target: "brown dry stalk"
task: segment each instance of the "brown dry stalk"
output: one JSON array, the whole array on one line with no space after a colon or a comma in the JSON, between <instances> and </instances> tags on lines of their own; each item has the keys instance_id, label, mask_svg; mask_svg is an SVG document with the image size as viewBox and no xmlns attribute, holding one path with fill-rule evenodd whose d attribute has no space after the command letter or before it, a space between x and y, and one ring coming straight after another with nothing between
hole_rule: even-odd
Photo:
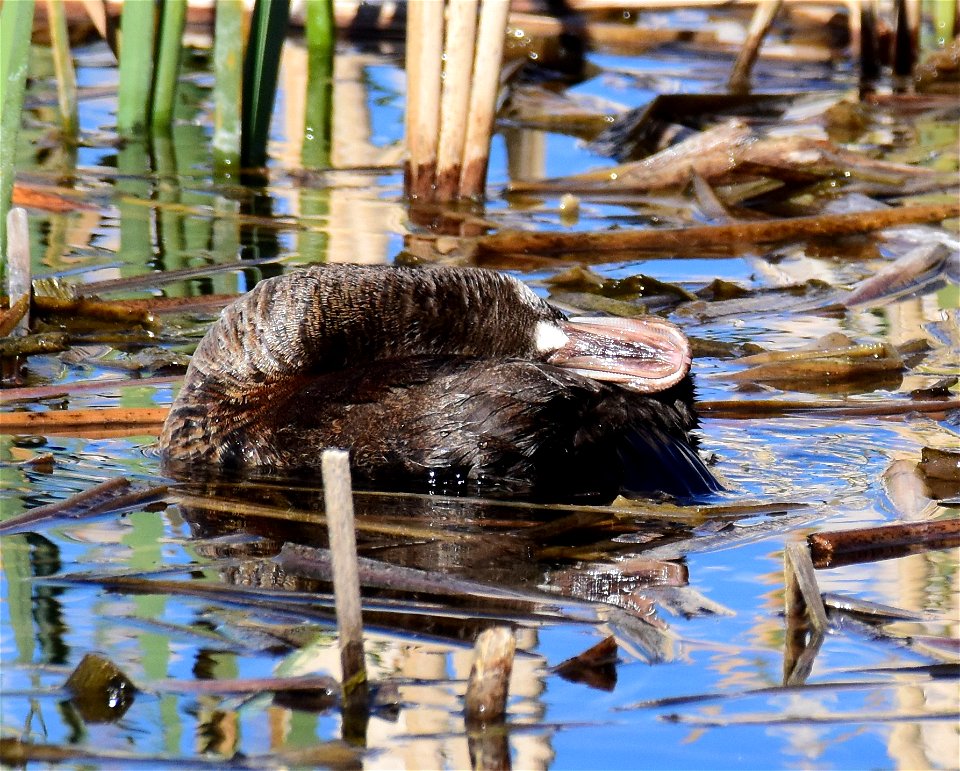
<instances>
[{"instance_id":1,"label":"brown dry stalk","mask_svg":"<svg viewBox=\"0 0 960 771\"><path fill-rule=\"evenodd\" d=\"M101 428L113 430L136 427L147 433L160 430L170 408L129 408L123 407L70 410L49 410L33 412L0 412L0 433L41 433L65 429L92 428Z\"/></svg>"},{"instance_id":2,"label":"brown dry stalk","mask_svg":"<svg viewBox=\"0 0 960 771\"><path fill-rule=\"evenodd\" d=\"M15 329L20 321L26 314L30 307L30 295L24 294L9 308L0 310L0 337L6 337Z\"/></svg>"},{"instance_id":3,"label":"brown dry stalk","mask_svg":"<svg viewBox=\"0 0 960 771\"><path fill-rule=\"evenodd\" d=\"M792 618L805 616L811 626L820 634L826 634L829 630L829 624L811 559L810 552L806 544L793 542L786 544L784 551L784 579L785 589L784 594L785 612L788 618Z\"/></svg>"},{"instance_id":4,"label":"brown dry stalk","mask_svg":"<svg viewBox=\"0 0 960 771\"><path fill-rule=\"evenodd\" d=\"M80 316L105 321L129 324L153 325L155 321L152 313L144 308L132 307L125 301L105 301L84 297L69 299L40 295L34 295L33 306L35 313L40 314Z\"/></svg>"},{"instance_id":5,"label":"brown dry stalk","mask_svg":"<svg viewBox=\"0 0 960 771\"><path fill-rule=\"evenodd\" d=\"M479 251L491 253L541 253L599 252L656 249L682 252L698 248L716 251L732 252L757 244L802 240L817 237L833 237L859 234L909 224L933 222L960 216L960 203L925 204L873 211L795 217L763 221L678 228L581 232L534 232L505 230L479 238L477 244Z\"/></svg>"},{"instance_id":6,"label":"brown dry stalk","mask_svg":"<svg viewBox=\"0 0 960 771\"><path fill-rule=\"evenodd\" d=\"M815 568L838 567L842 565L892 558L914 553L914 547L922 546L924 551L960 546L960 518L922 522L917 522L812 534L807 538Z\"/></svg>"}]
</instances>

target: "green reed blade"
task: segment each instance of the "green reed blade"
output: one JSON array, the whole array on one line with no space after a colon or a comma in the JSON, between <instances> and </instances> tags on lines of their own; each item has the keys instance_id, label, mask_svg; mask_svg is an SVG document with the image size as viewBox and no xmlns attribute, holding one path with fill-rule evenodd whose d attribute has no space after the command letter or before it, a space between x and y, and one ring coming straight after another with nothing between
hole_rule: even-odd
<instances>
[{"instance_id":1,"label":"green reed blade","mask_svg":"<svg viewBox=\"0 0 960 771\"><path fill-rule=\"evenodd\" d=\"M148 114L151 92L154 55L155 25L154 3L146 0L123 3L121 19L117 128L120 135L126 138L136 137L144 134L148 121Z\"/></svg>"},{"instance_id":2,"label":"green reed blade","mask_svg":"<svg viewBox=\"0 0 960 771\"><path fill-rule=\"evenodd\" d=\"M260 167L266 164L270 122L275 98L280 56L289 18L289 0L256 0L244 64L242 112L241 163L244 168Z\"/></svg>"},{"instance_id":3,"label":"green reed blade","mask_svg":"<svg viewBox=\"0 0 960 771\"><path fill-rule=\"evenodd\" d=\"M79 126L75 70L69 44L68 30L63 0L47 0L48 19L54 65L57 79L58 101L62 124L62 135L75 143Z\"/></svg>"},{"instance_id":4,"label":"green reed blade","mask_svg":"<svg viewBox=\"0 0 960 771\"><path fill-rule=\"evenodd\" d=\"M242 86L243 39L242 34L243 0L220 0L216 6L214 38L214 130L212 142L215 174L221 179L235 173L239 165L241 125L240 117Z\"/></svg>"},{"instance_id":5,"label":"green reed blade","mask_svg":"<svg viewBox=\"0 0 960 771\"><path fill-rule=\"evenodd\" d=\"M301 158L302 165L306 168L326 168L330 163L332 116L333 56L335 45L335 26L332 0L316 0L306 4L306 39L308 50L308 80L306 85L305 122Z\"/></svg>"},{"instance_id":6,"label":"green reed blade","mask_svg":"<svg viewBox=\"0 0 960 771\"><path fill-rule=\"evenodd\" d=\"M172 121L183 47L183 33L185 28L187 4L186 0L163 0L159 38L157 64L155 72L151 123L153 127L168 128Z\"/></svg>"},{"instance_id":7,"label":"green reed blade","mask_svg":"<svg viewBox=\"0 0 960 771\"><path fill-rule=\"evenodd\" d=\"M22 106L29 60L34 4L34 0L20 0L16 2L4 2L0 10L0 135L3 139L0 143L0 253L4 256L0 263L6 266L6 217L10 207L15 174L17 139L22 116Z\"/></svg>"}]
</instances>

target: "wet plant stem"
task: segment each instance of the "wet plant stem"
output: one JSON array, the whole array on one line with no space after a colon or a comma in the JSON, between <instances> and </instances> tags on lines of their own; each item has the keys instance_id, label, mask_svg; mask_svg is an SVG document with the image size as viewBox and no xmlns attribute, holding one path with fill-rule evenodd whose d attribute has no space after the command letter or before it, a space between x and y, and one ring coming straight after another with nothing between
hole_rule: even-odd
<instances>
[{"instance_id":1,"label":"wet plant stem","mask_svg":"<svg viewBox=\"0 0 960 771\"><path fill-rule=\"evenodd\" d=\"M58 102L62 124L62 136L65 141L76 142L79 125L77 101L76 76L72 57L70 51L67 24L63 0L47 0L47 7L50 37L57 82Z\"/></svg>"},{"instance_id":2,"label":"wet plant stem","mask_svg":"<svg viewBox=\"0 0 960 771\"><path fill-rule=\"evenodd\" d=\"M167 130L172 123L183 44L183 32L185 27L187 6L186 0L163 0L162 11L152 105L151 124L153 128Z\"/></svg>"},{"instance_id":3,"label":"wet plant stem","mask_svg":"<svg viewBox=\"0 0 960 771\"><path fill-rule=\"evenodd\" d=\"M0 145L0 254L0 273L5 269L7 252L6 221L11 202L15 173L15 161L18 135L22 114L23 99L29 60L30 43L35 0L20 0L16 2L6 2L0 9L0 108L0 134L4 138Z\"/></svg>"},{"instance_id":4,"label":"wet plant stem","mask_svg":"<svg viewBox=\"0 0 960 771\"><path fill-rule=\"evenodd\" d=\"M155 21L154 4L150 2L131 2L124 4L122 8L117 117L117 129L122 138L131 138L143 136L147 125L152 83L155 35Z\"/></svg>"},{"instance_id":5,"label":"wet plant stem","mask_svg":"<svg viewBox=\"0 0 960 771\"><path fill-rule=\"evenodd\" d=\"M342 672L343 735L345 739L356 744L365 744L366 728L368 717L368 681L364 658L363 635L353 502L348 453L342 450L324 450L322 458L322 470L325 505L331 550L336 611Z\"/></svg>"},{"instance_id":6,"label":"wet plant stem","mask_svg":"<svg viewBox=\"0 0 960 771\"><path fill-rule=\"evenodd\" d=\"M215 174L222 180L237 172L239 166L240 152L242 79L243 41L242 30L243 8L242 0L221 0L217 3L214 38L214 131L212 141Z\"/></svg>"},{"instance_id":7,"label":"wet plant stem","mask_svg":"<svg viewBox=\"0 0 960 771\"><path fill-rule=\"evenodd\" d=\"M244 59L242 108L241 115L242 125L240 150L241 166L245 168L263 167L266 162L270 123L275 99L281 51L286 32L289 15L289 0L257 0L254 7L248 44Z\"/></svg>"},{"instance_id":8,"label":"wet plant stem","mask_svg":"<svg viewBox=\"0 0 960 771\"><path fill-rule=\"evenodd\" d=\"M303 143L301 153L301 160L304 168L320 169L330 167L331 136L332 132L333 58L336 31L332 0L314 0L306 5L306 37L308 52L308 75ZM326 214L322 211L309 214Z\"/></svg>"}]
</instances>

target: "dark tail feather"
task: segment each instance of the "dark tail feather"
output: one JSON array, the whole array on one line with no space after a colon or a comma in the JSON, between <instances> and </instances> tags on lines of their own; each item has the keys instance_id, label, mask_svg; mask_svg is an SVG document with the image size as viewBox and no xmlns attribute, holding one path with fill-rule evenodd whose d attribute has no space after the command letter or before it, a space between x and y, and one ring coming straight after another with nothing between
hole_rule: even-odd
<instances>
[{"instance_id":1,"label":"dark tail feather","mask_svg":"<svg viewBox=\"0 0 960 771\"><path fill-rule=\"evenodd\" d=\"M701 497L718 492L723 489L691 446L683 441L665 434L652 437L633 428L626 433L618 451L624 472L622 492L626 494L648 494L658 491L683 498Z\"/></svg>"}]
</instances>

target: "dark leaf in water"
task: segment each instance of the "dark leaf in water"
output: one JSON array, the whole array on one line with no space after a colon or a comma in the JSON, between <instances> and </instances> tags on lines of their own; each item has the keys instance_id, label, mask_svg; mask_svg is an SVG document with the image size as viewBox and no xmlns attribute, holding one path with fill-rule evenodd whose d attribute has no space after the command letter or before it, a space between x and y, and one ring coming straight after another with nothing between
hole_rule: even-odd
<instances>
[{"instance_id":1,"label":"dark leaf in water","mask_svg":"<svg viewBox=\"0 0 960 771\"><path fill-rule=\"evenodd\" d=\"M920 468L927 478L960 482L960 450L929 447L924 447L921 451Z\"/></svg>"},{"instance_id":2,"label":"dark leaf in water","mask_svg":"<svg viewBox=\"0 0 960 771\"><path fill-rule=\"evenodd\" d=\"M929 386L915 389L910 392L911 397L917 399L948 398L951 394L951 389L960 382L960 378L954 376L939 379Z\"/></svg>"},{"instance_id":3,"label":"dark leaf in water","mask_svg":"<svg viewBox=\"0 0 960 771\"><path fill-rule=\"evenodd\" d=\"M120 719L133 703L137 689L121 669L110 661L96 654L87 653L67 680L65 686L71 694L71 702L86 723L114 722Z\"/></svg>"},{"instance_id":4,"label":"dark leaf in water","mask_svg":"<svg viewBox=\"0 0 960 771\"><path fill-rule=\"evenodd\" d=\"M610 636L576 656L566 660L553 668L553 672L568 681L582 683L589 687L607 691L613 691L617 681L616 663L617 659L617 644L614 636Z\"/></svg>"},{"instance_id":5,"label":"dark leaf in water","mask_svg":"<svg viewBox=\"0 0 960 771\"><path fill-rule=\"evenodd\" d=\"M585 313L599 313L627 318L633 318L646 314L651 309L648 305L616 299L597 294L585 292L568 292L564 291L551 293L550 298L551 303L574 315Z\"/></svg>"},{"instance_id":6,"label":"dark leaf in water","mask_svg":"<svg viewBox=\"0 0 960 771\"><path fill-rule=\"evenodd\" d=\"M719 278L712 281L712 282L695 293L698 298L709 301L722 301L738 299L749 295L750 291L733 282L727 281Z\"/></svg>"},{"instance_id":7,"label":"dark leaf in water","mask_svg":"<svg viewBox=\"0 0 960 771\"><path fill-rule=\"evenodd\" d=\"M693 357L697 359L702 358L710 358L725 359L738 358L762 352L764 348L754 343L740 343L689 336Z\"/></svg>"},{"instance_id":8,"label":"dark leaf in water","mask_svg":"<svg viewBox=\"0 0 960 771\"><path fill-rule=\"evenodd\" d=\"M551 289L555 287L574 292L591 292L601 289L604 285L606 279L586 266L574 265L553 275L545 282Z\"/></svg>"}]
</instances>

